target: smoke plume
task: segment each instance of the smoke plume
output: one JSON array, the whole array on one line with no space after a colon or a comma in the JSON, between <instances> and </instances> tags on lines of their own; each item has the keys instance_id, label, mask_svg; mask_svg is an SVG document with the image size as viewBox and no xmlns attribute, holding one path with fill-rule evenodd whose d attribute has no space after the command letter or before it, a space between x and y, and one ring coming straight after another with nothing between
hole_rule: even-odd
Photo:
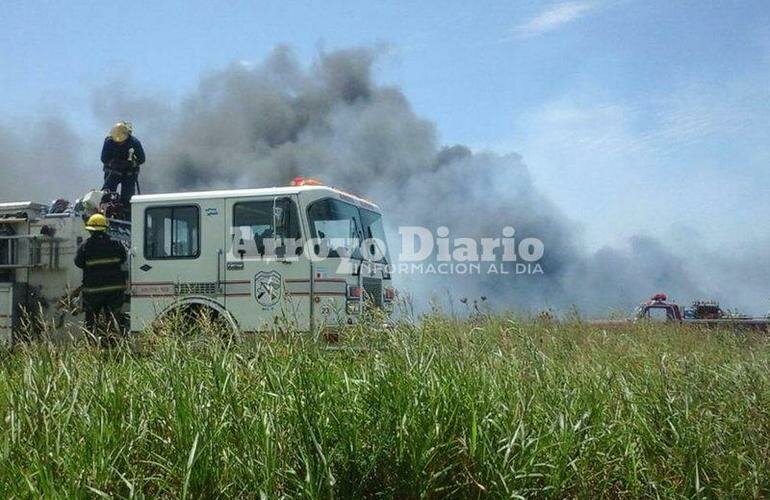
<instances>
[{"instance_id":1,"label":"smoke plume","mask_svg":"<svg viewBox=\"0 0 770 500\"><path fill-rule=\"evenodd\" d=\"M79 168L79 154L81 143L76 133L61 119L51 117L27 123L5 123L0 119L0 171L3 175L0 184L0 202L13 201L28 201L49 202L51 198L81 191L87 177L85 171Z\"/></svg>"},{"instance_id":2,"label":"smoke plume","mask_svg":"<svg viewBox=\"0 0 770 500\"><path fill-rule=\"evenodd\" d=\"M308 68L299 64L288 47L279 47L260 64L235 64L202 77L197 89L176 105L157 97L96 91L93 97L93 111L105 125L122 118L132 120L149 156L142 173L144 192L286 185L295 174L312 176L376 200L386 215L394 251L401 247L396 226L449 227L451 237L500 237L503 226L514 226L517 240L533 236L543 241L542 275L396 275L397 284L425 300L432 295L475 298L486 295L490 304L501 309L577 308L586 313L602 313L615 309L627 310L653 292L668 291L682 302L708 295L730 302L718 280L705 280L691 269L695 262L709 262L714 275L739 284L742 276L754 274L756 262L715 263L704 250L702 260L678 257L659 241L642 236L631 239L626 248L605 248L592 254L582 249L577 229L567 215L538 191L521 156L472 151L464 145L440 146L434 124L416 115L399 88L376 83L371 75L377 52L363 48L320 54ZM41 149L37 140L22 141L0 126L0 165L40 165L50 178L61 179L49 162L55 157L77 156L67 133ZM766 304L766 284L753 281L738 305L756 310ZM3 187L2 196L34 184L31 174L14 180L19 186ZM39 129L48 138L45 122Z\"/></svg>"}]
</instances>

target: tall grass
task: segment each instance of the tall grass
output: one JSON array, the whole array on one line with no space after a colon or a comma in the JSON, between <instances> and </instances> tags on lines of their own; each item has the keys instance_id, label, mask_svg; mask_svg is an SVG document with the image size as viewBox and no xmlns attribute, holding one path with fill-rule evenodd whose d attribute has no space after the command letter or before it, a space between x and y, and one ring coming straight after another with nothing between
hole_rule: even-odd
<instances>
[{"instance_id":1,"label":"tall grass","mask_svg":"<svg viewBox=\"0 0 770 500\"><path fill-rule=\"evenodd\" d=\"M180 327L152 331L134 343L110 349L82 345L54 346L36 342L3 354L0 363L0 496L239 497L472 497L699 497L703 496L758 497L770 495L770 344L766 338L722 332L701 332L657 325L631 325L608 332L582 323L522 322L506 317L470 323L430 317L416 326L403 325L389 332L365 326L350 329L335 350L300 334L224 340L204 324L182 337Z\"/></svg>"}]
</instances>

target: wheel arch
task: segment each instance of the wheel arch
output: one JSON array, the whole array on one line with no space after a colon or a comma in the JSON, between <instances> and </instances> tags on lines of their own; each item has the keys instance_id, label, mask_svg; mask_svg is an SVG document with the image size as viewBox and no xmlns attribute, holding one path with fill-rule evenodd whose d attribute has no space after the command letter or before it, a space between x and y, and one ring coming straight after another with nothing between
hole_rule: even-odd
<instances>
[{"instance_id":1,"label":"wheel arch","mask_svg":"<svg viewBox=\"0 0 770 500\"><path fill-rule=\"evenodd\" d=\"M177 300L169 304L157 314L157 319L162 320L167 316L180 308L194 308L209 309L226 321L235 333L240 332L240 328L236 320L223 304L216 300L206 296L188 296Z\"/></svg>"}]
</instances>

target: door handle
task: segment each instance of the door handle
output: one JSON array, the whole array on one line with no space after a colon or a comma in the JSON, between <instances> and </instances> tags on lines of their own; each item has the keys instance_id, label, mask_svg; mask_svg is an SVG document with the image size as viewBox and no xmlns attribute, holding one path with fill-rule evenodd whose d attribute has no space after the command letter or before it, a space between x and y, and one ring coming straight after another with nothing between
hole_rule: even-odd
<instances>
[{"instance_id":1,"label":"door handle","mask_svg":"<svg viewBox=\"0 0 770 500\"><path fill-rule=\"evenodd\" d=\"M222 288L222 282L221 278L222 268L222 257L223 253L222 249L217 249L217 272L216 277L217 275L216 284L217 292L221 294Z\"/></svg>"}]
</instances>

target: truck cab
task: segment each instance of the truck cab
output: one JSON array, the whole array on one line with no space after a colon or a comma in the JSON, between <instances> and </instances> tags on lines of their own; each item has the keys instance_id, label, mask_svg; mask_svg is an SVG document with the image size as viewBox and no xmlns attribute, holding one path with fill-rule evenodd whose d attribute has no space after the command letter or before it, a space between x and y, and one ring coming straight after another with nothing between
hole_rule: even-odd
<instances>
[{"instance_id":1,"label":"truck cab","mask_svg":"<svg viewBox=\"0 0 770 500\"><path fill-rule=\"evenodd\" d=\"M130 254L131 282L131 331L138 331L170 313L182 310L205 310L225 320L234 331L268 331L287 324L300 331L320 331L356 322L367 305L389 309L395 296L389 272L389 258L381 212L374 203L336 188L294 180L296 185L275 188L141 195L132 198L132 240Z\"/></svg>"},{"instance_id":2,"label":"truck cab","mask_svg":"<svg viewBox=\"0 0 770 500\"><path fill-rule=\"evenodd\" d=\"M637 309L636 320L661 321L681 321L683 317L681 308L677 303L669 302L666 295L661 293L655 295L649 300L641 304Z\"/></svg>"}]
</instances>

